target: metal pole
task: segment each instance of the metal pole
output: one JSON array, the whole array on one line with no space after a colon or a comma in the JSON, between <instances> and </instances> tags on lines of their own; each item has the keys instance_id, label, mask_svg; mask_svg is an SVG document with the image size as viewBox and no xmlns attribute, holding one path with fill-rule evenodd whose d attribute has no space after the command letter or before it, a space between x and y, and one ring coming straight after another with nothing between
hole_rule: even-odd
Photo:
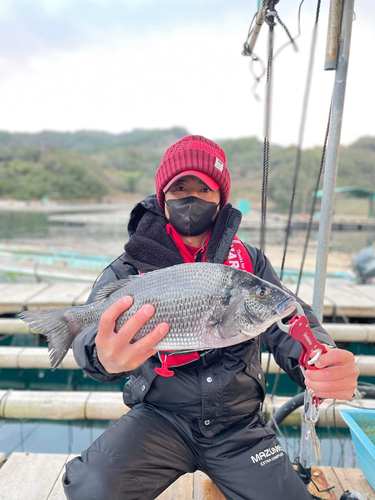
<instances>
[{"instance_id":1,"label":"metal pole","mask_svg":"<svg viewBox=\"0 0 375 500\"><path fill-rule=\"evenodd\" d=\"M321 215L319 227L318 246L315 274L315 280L313 300L313 309L318 319L322 321L324 294L331 229L332 216L333 212L334 192L336 181L342 121L343 113L350 47L353 15L354 13L354 0L344 0L341 30L339 41L338 59L334 85L330 127L326 158L323 188L323 195L321 209Z\"/></svg>"},{"instance_id":2,"label":"metal pole","mask_svg":"<svg viewBox=\"0 0 375 500\"><path fill-rule=\"evenodd\" d=\"M331 0L330 7L329 17L327 38L326 49L326 57L324 69L327 70L337 70L337 59L339 39L341 30L342 14L343 4L343 0Z\"/></svg>"}]
</instances>

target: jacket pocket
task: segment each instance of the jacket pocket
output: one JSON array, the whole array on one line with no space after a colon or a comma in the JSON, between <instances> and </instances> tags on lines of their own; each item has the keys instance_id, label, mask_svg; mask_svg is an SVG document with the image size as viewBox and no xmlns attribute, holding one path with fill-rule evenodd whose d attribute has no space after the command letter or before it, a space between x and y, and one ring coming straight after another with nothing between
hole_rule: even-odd
<instances>
[{"instance_id":1,"label":"jacket pocket","mask_svg":"<svg viewBox=\"0 0 375 500\"><path fill-rule=\"evenodd\" d=\"M266 390L264 373L261 367L259 362L252 360L251 362L247 363L245 369L245 373L257 382L257 383L260 387L263 393L264 398L266 394Z\"/></svg>"},{"instance_id":2,"label":"jacket pocket","mask_svg":"<svg viewBox=\"0 0 375 500\"><path fill-rule=\"evenodd\" d=\"M124 403L129 406L143 402L146 395L151 387L152 381L149 381L141 374L137 376L132 375L124 387L123 394Z\"/></svg>"}]
</instances>

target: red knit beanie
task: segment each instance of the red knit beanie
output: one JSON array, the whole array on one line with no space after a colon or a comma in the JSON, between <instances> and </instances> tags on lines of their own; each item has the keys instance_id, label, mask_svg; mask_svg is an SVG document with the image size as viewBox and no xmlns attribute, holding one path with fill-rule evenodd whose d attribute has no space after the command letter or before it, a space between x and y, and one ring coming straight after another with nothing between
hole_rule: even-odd
<instances>
[{"instance_id":1,"label":"red knit beanie","mask_svg":"<svg viewBox=\"0 0 375 500\"><path fill-rule=\"evenodd\" d=\"M226 166L226 157L224 152L220 146L214 142L201 136L193 135L184 138L172 145L165 153L156 175L155 181L156 185L156 195L160 206L164 210L164 189L180 177L182 173L186 172L186 175L194 175L194 171L198 178L200 173L205 174L215 182L211 185L217 185L216 189L220 188L221 199L220 204L222 209L228 201L231 184L229 173ZM203 181L207 180L207 177L202 176Z\"/></svg>"}]
</instances>

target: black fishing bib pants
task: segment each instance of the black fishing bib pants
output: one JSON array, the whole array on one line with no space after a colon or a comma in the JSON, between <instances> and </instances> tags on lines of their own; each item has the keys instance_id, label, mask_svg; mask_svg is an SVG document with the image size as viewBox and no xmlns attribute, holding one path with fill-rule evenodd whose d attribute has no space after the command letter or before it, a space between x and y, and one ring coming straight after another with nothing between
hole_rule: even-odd
<instances>
[{"instance_id":1,"label":"black fishing bib pants","mask_svg":"<svg viewBox=\"0 0 375 500\"><path fill-rule=\"evenodd\" d=\"M312 496L308 492L276 438L273 430L260 424L258 414L233 425L211 438L205 437L194 424L175 414L140 403L104 432L81 457L75 458L67 464L63 480L66 495L69 500L153 500L183 474L201 470L209 476L228 500L311 500Z\"/></svg>"}]
</instances>

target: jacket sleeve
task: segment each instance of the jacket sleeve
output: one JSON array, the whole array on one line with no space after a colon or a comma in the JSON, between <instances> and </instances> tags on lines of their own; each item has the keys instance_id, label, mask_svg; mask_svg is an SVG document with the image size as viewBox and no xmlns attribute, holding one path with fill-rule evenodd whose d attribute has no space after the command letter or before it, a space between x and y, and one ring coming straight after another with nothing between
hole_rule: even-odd
<instances>
[{"instance_id":1,"label":"jacket sleeve","mask_svg":"<svg viewBox=\"0 0 375 500\"><path fill-rule=\"evenodd\" d=\"M300 343L278 328L276 322L262 334L262 342L267 351L272 353L277 364L298 384L304 388L304 379L298 364L298 360L302 352L302 348ZM252 261L255 275L282 288L295 297L302 306L311 328L316 338L322 343L335 347L335 343L321 325L311 308L307 304L285 287L280 280L267 257L259 250L245 244ZM294 313L283 320L286 323L293 315Z\"/></svg>"},{"instance_id":2,"label":"jacket sleeve","mask_svg":"<svg viewBox=\"0 0 375 500\"><path fill-rule=\"evenodd\" d=\"M101 364L98 358L95 340L98 330L98 326L93 326L85 329L76 339L73 344L73 353L77 363L88 376L100 382L117 382L126 378L130 375L126 372L112 374L108 373ZM103 287L121 278L122 279L132 274L136 274L136 270L131 266L127 265L123 266L120 278L110 265L103 272L95 282L87 303L92 303L97 292Z\"/></svg>"}]
</instances>

